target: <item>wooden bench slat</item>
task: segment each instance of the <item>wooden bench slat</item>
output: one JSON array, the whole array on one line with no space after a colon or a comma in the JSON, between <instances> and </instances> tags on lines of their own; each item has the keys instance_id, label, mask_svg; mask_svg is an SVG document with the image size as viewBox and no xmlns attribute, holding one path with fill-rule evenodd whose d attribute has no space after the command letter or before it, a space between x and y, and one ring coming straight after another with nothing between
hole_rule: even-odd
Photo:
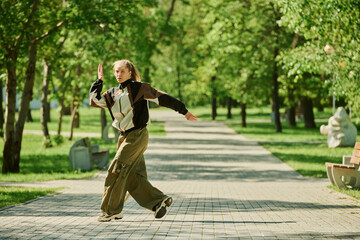
<instances>
[{"instance_id":1,"label":"wooden bench slat","mask_svg":"<svg viewBox=\"0 0 360 240\"><path fill-rule=\"evenodd\" d=\"M355 149L360 150L360 142L356 142L354 148Z\"/></svg>"},{"instance_id":2,"label":"wooden bench slat","mask_svg":"<svg viewBox=\"0 0 360 240\"><path fill-rule=\"evenodd\" d=\"M360 157L360 150L356 149L354 149L352 155L352 156L359 157Z\"/></svg>"},{"instance_id":3,"label":"wooden bench slat","mask_svg":"<svg viewBox=\"0 0 360 240\"><path fill-rule=\"evenodd\" d=\"M360 157L352 156L350 162L350 163L360 165Z\"/></svg>"},{"instance_id":4,"label":"wooden bench slat","mask_svg":"<svg viewBox=\"0 0 360 240\"><path fill-rule=\"evenodd\" d=\"M336 163L333 163L325 162L325 165L331 167Z\"/></svg>"},{"instance_id":5,"label":"wooden bench slat","mask_svg":"<svg viewBox=\"0 0 360 240\"><path fill-rule=\"evenodd\" d=\"M326 166L331 167L340 168L355 169L355 167L353 166L346 165L342 164L332 163L326 162L326 164L325 162Z\"/></svg>"}]
</instances>

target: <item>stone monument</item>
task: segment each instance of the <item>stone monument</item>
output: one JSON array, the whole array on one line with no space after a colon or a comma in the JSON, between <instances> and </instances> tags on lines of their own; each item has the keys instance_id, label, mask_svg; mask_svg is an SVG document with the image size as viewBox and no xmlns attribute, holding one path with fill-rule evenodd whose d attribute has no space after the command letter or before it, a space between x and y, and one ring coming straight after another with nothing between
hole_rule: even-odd
<instances>
[{"instance_id":1,"label":"stone monument","mask_svg":"<svg viewBox=\"0 0 360 240\"><path fill-rule=\"evenodd\" d=\"M334 115L328 119L328 125L321 125L320 130L321 134L328 135L328 147L331 148L347 146L353 147L356 141L357 132L357 128L355 126L351 121L347 113L343 107L339 107Z\"/></svg>"}]
</instances>

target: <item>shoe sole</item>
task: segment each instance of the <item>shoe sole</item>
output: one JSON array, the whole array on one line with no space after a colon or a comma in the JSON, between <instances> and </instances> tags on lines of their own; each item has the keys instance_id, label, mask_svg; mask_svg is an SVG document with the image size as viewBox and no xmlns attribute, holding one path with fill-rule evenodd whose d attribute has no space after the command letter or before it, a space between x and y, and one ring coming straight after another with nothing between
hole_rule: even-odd
<instances>
[{"instance_id":1,"label":"shoe sole","mask_svg":"<svg viewBox=\"0 0 360 240\"><path fill-rule=\"evenodd\" d=\"M154 216L155 214L155 218L161 218L166 214L167 210L168 207L171 206L171 205L173 201L171 197L170 197L166 199L164 199L161 203L161 207L156 210Z\"/></svg>"},{"instance_id":2,"label":"shoe sole","mask_svg":"<svg viewBox=\"0 0 360 240\"><path fill-rule=\"evenodd\" d=\"M96 219L100 222L108 222L112 220L112 219L117 220L118 220L123 218L123 214L122 213L118 213L120 214L117 214L110 216L106 218L107 217L99 217Z\"/></svg>"}]
</instances>

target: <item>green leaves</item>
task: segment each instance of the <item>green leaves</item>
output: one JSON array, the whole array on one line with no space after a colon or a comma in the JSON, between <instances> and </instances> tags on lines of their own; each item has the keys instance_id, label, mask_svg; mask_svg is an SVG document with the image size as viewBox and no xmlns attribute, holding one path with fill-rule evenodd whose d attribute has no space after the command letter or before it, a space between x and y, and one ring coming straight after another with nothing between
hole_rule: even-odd
<instances>
[{"instance_id":1,"label":"green leaves","mask_svg":"<svg viewBox=\"0 0 360 240\"><path fill-rule=\"evenodd\" d=\"M358 113L360 111L358 97L352 92L360 87L359 78L360 63L359 58L360 47L359 43L360 39L360 7L356 0L334 0L330 1L326 0L297 0L291 1L277 0L281 8L283 15L279 24L288 28L305 38L307 42L304 46L282 54L279 60L283 64L288 76L294 76L298 79L303 73L322 74L328 77L332 86L329 90L329 94L334 94L344 97L349 106ZM326 54L324 48L326 46L330 46L334 50Z\"/></svg>"}]
</instances>

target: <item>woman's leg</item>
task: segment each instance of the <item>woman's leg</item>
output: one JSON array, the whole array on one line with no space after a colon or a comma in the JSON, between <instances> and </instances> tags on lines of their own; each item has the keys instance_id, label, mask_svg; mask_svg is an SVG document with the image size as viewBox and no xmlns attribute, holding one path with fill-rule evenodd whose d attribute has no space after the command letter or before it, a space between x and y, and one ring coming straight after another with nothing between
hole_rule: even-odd
<instances>
[{"instance_id":1,"label":"woman's leg","mask_svg":"<svg viewBox=\"0 0 360 240\"><path fill-rule=\"evenodd\" d=\"M146 167L143 155L142 155L138 162L136 167L132 171L129 175L129 178L126 185L126 188L134 199L138 202L137 203L143 207L155 211L154 206L160 202L168 197L162 192L158 189L152 186L150 182L148 181Z\"/></svg>"},{"instance_id":2,"label":"woman's leg","mask_svg":"<svg viewBox=\"0 0 360 240\"><path fill-rule=\"evenodd\" d=\"M103 199L100 207L103 213L110 215L116 214L121 212L123 208L125 194L127 190L126 184L129 180L129 176L132 171L137 165L138 160L142 157L143 154L146 149L148 141L148 137L147 128L135 130L123 136L119 139L118 150L114 159L109 167L107 176L105 180L105 185Z\"/></svg>"}]
</instances>

